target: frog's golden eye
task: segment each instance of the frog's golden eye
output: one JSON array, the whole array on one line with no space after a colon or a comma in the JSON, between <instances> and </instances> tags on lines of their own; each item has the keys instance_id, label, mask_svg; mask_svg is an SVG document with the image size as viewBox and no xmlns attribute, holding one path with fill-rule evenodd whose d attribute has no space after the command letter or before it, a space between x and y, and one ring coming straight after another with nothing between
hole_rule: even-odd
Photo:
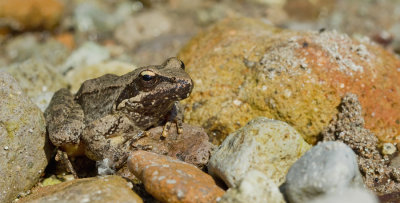
<instances>
[{"instance_id":1,"label":"frog's golden eye","mask_svg":"<svg viewBox=\"0 0 400 203\"><path fill-rule=\"evenodd\" d=\"M142 80L147 81L149 81L155 78L155 76L156 76L154 72L147 70L144 71L140 73Z\"/></svg>"}]
</instances>

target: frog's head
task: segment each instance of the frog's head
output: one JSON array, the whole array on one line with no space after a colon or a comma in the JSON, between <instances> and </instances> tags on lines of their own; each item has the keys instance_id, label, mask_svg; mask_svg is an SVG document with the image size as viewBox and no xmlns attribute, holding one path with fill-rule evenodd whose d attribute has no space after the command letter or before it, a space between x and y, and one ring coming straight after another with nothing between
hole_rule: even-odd
<instances>
[{"instance_id":1,"label":"frog's head","mask_svg":"<svg viewBox=\"0 0 400 203\"><path fill-rule=\"evenodd\" d=\"M118 107L121 108L130 107L135 109L139 108L154 107L167 107L173 104L175 102L187 98L190 94L193 88L193 82L189 75L185 71L185 67L183 62L176 58L168 58L162 65L154 66L147 66L135 70L130 77L133 79L122 92L117 101Z\"/></svg>"}]
</instances>

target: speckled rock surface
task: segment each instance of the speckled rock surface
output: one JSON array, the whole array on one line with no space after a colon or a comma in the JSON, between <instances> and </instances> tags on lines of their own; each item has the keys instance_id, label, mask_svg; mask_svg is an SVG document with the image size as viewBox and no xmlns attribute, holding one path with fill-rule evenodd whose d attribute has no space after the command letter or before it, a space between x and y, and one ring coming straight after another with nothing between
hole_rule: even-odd
<instances>
[{"instance_id":1,"label":"speckled rock surface","mask_svg":"<svg viewBox=\"0 0 400 203\"><path fill-rule=\"evenodd\" d=\"M303 155L297 162L293 164L286 176L286 181L283 186L283 192L288 202L293 203L308 202L322 195L323 195L348 188L365 188L360 172L358 168L356 155L350 147L340 142L334 142L330 141L328 142L319 143Z\"/></svg>"},{"instance_id":2,"label":"speckled rock surface","mask_svg":"<svg viewBox=\"0 0 400 203\"><path fill-rule=\"evenodd\" d=\"M341 97L347 92L352 92L360 95L360 101L365 111L364 115L367 128L374 132L380 140L387 142L397 142L396 136L400 134L400 123L395 121L400 120L400 108L394 108L400 98L399 88L400 84L398 67L400 67L400 60L382 48L365 40L354 40L344 34L333 32L302 32L278 29L267 25L261 21L243 18L224 20L208 29L193 39L181 52L179 56L185 62L188 72L194 79L195 86L190 98L186 102L188 106L185 116L187 122L205 127L215 143L219 143L231 132L239 128L256 116L263 116L284 121L289 123L298 130L309 143L315 143L318 135L329 123L331 119L337 112L336 108L340 102Z\"/></svg>"},{"instance_id":3,"label":"speckled rock surface","mask_svg":"<svg viewBox=\"0 0 400 203\"><path fill-rule=\"evenodd\" d=\"M230 134L212 155L208 165L208 170L211 175L221 178L230 187L237 186L241 180L249 170L255 169L261 171L278 185L282 183L290 166L307 151L310 147L296 130L287 124L283 122L260 117L253 120L241 129Z\"/></svg>"},{"instance_id":4,"label":"speckled rock surface","mask_svg":"<svg viewBox=\"0 0 400 203\"><path fill-rule=\"evenodd\" d=\"M347 188L344 190L335 192L319 197L314 200L313 200L309 203L353 203L357 202L368 203L377 203L379 202L376 196L371 192L365 189L357 188Z\"/></svg>"},{"instance_id":5,"label":"speckled rock surface","mask_svg":"<svg viewBox=\"0 0 400 203\"><path fill-rule=\"evenodd\" d=\"M209 161L211 153L215 146L211 144L208 140L208 136L202 128L183 123L182 128L183 130L181 134L178 134L176 130L176 125L172 124L168 134L168 137L164 139L161 139L162 129L163 131L163 126L156 127L148 130L148 136L142 138L132 144L134 149L149 148L149 151L159 154L170 156L176 158L180 160L194 165L201 169L203 169Z\"/></svg>"},{"instance_id":6,"label":"speckled rock surface","mask_svg":"<svg viewBox=\"0 0 400 203\"><path fill-rule=\"evenodd\" d=\"M237 187L228 189L226 193L222 197L219 203L246 203L250 202L257 203L265 202L272 203L285 203L283 196L279 190L278 186L263 173L259 171L255 170L251 170L245 175L240 183Z\"/></svg>"},{"instance_id":7,"label":"speckled rock surface","mask_svg":"<svg viewBox=\"0 0 400 203\"><path fill-rule=\"evenodd\" d=\"M212 177L200 170L195 166L170 157L144 151L137 151L132 153L128 161L128 167L144 184L146 191L159 200L163 202L216 202L224 193L224 191L216 185Z\"/></svg>"},{"instance_id":8,"label":"speckled rock surface","mask_svg":"<svg viewBox=\"0 0 400 203\"><path fill-rule=\"evenodd\" d=\"M126 180L118 176L99 176L99 177L79 179L58 184L44 187L35 188L32 194L17 202L33 202L37 203L60 202L92 202L99 203L103 202L134 203L143 203L142 199L137 194L131 190L130 185Z\"/></svg>"},{"instance_id":9,"label":"speckled rock surface","mask_svg":"<svg viewBox=\"0 0 400 203\"><path fill-rule=\"evenodd\" d=\"M11 0L13 1L5 0L0 0L0 17L1 21L5 23L8 27L14 30L39 29L39 28L50 29L54 27L59 21L63 13L64 6L57 0Z\"/></svg>"},{"instance_id":10,"label":"speckled rock surface","mask_svg":"<svg viewBox=\"0 0 400 203\"><path fill-rule=\"evenodd\" d=\"M0 202L8 202L16 198L19 193L30 189L35 184L43 173L48 161L46 157L46 134L45 123L43 115L39 108L30 101L19 86L14 78L5 72L0 71L0 158Z\"/></svg>"},{"instance_id":11,"label":"speckled rock surface","mask_svg":"<svg viewBox=\"0 0 400 203\"><path fill-rule=\"evenodd\" d=\"M322 136L325 141L340 141L352 148L357 155L359 167L363 175L364 181L369 189L370 189L381 195L396 192L400 192L400 170L396 167L390 166L391 161L388 155L382 155L378 148L378 140L373 133L364 128L364 120L362 116L362 109L356 95L352 94L346 94L343 98L341 103L339 106L339 111L338 115L334 117L329 126L322 132ZM396 149L392 144L392 148Z\"/></svg>"}]
</instances>

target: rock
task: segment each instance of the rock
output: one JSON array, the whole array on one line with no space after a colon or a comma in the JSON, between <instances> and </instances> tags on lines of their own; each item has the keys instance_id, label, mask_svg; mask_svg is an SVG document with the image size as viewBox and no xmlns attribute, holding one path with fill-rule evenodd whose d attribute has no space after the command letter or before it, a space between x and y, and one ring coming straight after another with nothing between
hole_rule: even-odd
<instances>
[{"instance_id":1,"label":"rock","mask_svg":"<svg viewBox=\"0 0 400 203\"><path fill-rule=\"evenodd\" d=\"M132 2L126 2L118 3L118 7L114 9L110 9L110 5L105 2L99 1L86 1L78 3L78 4L74 10L74 27L81 33L100 33L109 32L115 29L118 24L122 23L124 19L128 18L133 12L141 9L142 7L136 3Z\"/></svg>"},{"instance_id":2,"label":"rock","mask_svg":"<svg viewBox=\"0 0 400 203\"><path fill-rule=\"evenodd\" d=\"M283 186L283 192L289 203L308 202L320 196L340 190L347 190L347 188L363 188L364 184L360 172L358 168L356 156L350 147L340 142L334 142L331 141L327 142L319 143L307 152L296 162L292 166L286 176L286 181Z\"/></svg>"},{"instance_id":3,"label":"rock","mask_svg":"<svg viewBox=\"0 0 400 203\"><path fill-rule=\"evenodd\" d=\"M18 82L20 86L26 95L30 97L34 101L38 101L37 105L42 107L42 109L45 109L49 103L49 96L61 88L67 87L67 83L64 79L62 75L55 70L51 65L44 61L40 59L33 59L19 63L13 64L3 69L12 75ZM43 102L48 102L44 104Z\"/></svg>"},{"instance_id":4,"label":"rock","mask_svg":"<svg viewBox=\"0 0 400 203\"><path fill-rule=\"evenodd\" d=\"M25 95L15 79L7 73L0 71L0 158L0 177L0 202L9 202L15 198L19 193L24 192L36 184L43 173L48 161L49 154L46 137L45 121L42 113Z\"/></svg>"},{"instance_id":5,"label":"rock","mask_svg":"<svg viewBox=\"0 0 400 203\"><path fill-rule=\"evenodd\" d=\"M212 151L214 147L208 140L208 136L202 128L184 123L182 127L183 130L181 134L178 134L176 130L176 125L172 124L168 135L165 139L161 139L162 129L163 131L163 126L156 127L151 129L147 131L148 135L140 139L132 144L134 149L147 148L154 153L170 156L185 162L196 166L200 169L203 169L208 162Z\"/></svg>"},{"instance_id":6,"label":"rock","mask_svg":"<svg viewBox=\"0 0 400 203\"><path fill-rule=\"evenodd\" d=\"M93 42L87 42L82 45L69 56L66 60L58 69L59 72L64 74L71 70L100 63L105 61L110 58L110 54L108 50L106 48L99 45Z\"/></svg>"},{"instance_id":7,"label":"rock","mask_svg":"<svg viewBox=\"0 0 400 203\"><path fill-rule=\"evenodd\" d=\"M325 195L324 195L313 200L309 203L352 203L356 202L371 203L377 203L379 202L376 196L372 193L364 189L356 188L346 188L345 190L339 191Z\"/></svg>"},{"instance_id":8,"label":"rock","mask_svg":"<svg viewBox=\"0 0 400 203\"><path fill-rule=\"evenodd\" d=\"M18 62L22 62L28 59L35 58L39 58L54 66L62 64L67 57L70 53L68 49L64 45L57 41L53 39L48 39L43 42L43 39L40 39L40 36L30 33L26 33L16 37L11 38L10 40L6 41L4 48L5 54L9 59L13 63Z\"/></svg>"},{"instance_id":9,"label":"rock","mask_svg":"<svg viewBox=\"0 0 400 203\"><path fill-rule=\"evenodd\" d=\"M337 112L336 108L340 102L342 96L348 91L360 95L360 102L365 112L365 119L366 127L376 134L380 141L387 142L397 142L395 138L400 134L400 125L395 121L400 119L400 108L392 108L400 98L400 92L394 89L400 85L398 66L400 68L400 60L379 46L366 40L360 41L336 32L295 31L279 29L268 25L261 21L245 18L234 18L221 21L193 38L181 51L179 56L185 63L188 72L194 80L195 86L191 95L185 102L188 106L185 112L185 120L189 123L204 127L214 143L220 143L230 133L244 125L250 120L256 117L261 116L284 121L291 124L309 143L315 143L319 134L329 123L331 119Z\"/></svg>"},{"instance_id":10,"label":"rock","mask_svg":"<svg viewBox=\"0 0 400 203\"><path fill-rule=\"evenodd\" d=\"M88 202L128 202L143 203L142 199L137 194L131 190L130 184L125 180L118 176L98 176L100 177L78 179L54 185L37 188L36 187L32 194L17 202Z\"/></svg>"},{"instance_id":11,"label":"rock","mask_svg":"<svg viewBox=\"0 0 400 203\"><path fill-rule=\"evenodd\" d=\"M172 23L168 16L159 11L146 11L148 12L143 12L127 19L122 25L117 28L114 34L115 38L122 44L129 48L133 48L139 44L142 41L148 40L156 37L162 34L167 32L172 29Z\"/></svg>"},{"instance_id":12,"label":"rock","mask_svg":"<svg viewBox=\"0 0 400 203\"><path fill-rule=\"evenodd\" d=\"M109 74L122 75L131 71L132 71L137 68L135 65L117 61L105 61L107 62L103 62L86 66L81 66L83 67L73 69L67 73L65 77L69 84L71 84L71 92L77 92L83 82L89 79L91 79L102 76L102 75Z\"/></svg>"},{"instance_id":13,"label":"rock","mask_svg":"<svg viewBox=\"0 0 400 203\"><path fill-rule=\"evenodd\" d=\"M13 1L5 0L0 0L0 18L2 22L6 26L14 30L20 31L34 29L52 29L57 25L61 18L63 13L64 5L56 0L11 0Z\"/></svg>"},{"instance_id":14,"label":"rock","mask_svg":"<svg viewBox=\"0 0 400 203\"><path fill-rule=\"evenodd\" d=\"M279 185L284 182L285 176L291 165L307 151L310 147L296 130L287 124L283 122L260 117L253 120L242 128L230 134L219 147L210 159L208 166L208 170L211 175L221 178L229 187L236 187L249 170L255 169L262 172L276 184Z\"/></svg>"},{"instance_id":15,"label":"rock","mask_svg":"<svg viewBox=\"0 0 400 203\"><path fill-rule=\"evenodd\" d=\"M364 128L364 120L362 116L362 109L356 95L352 94L346 94L343 98L341 103L339 106L339 113L331 122L327 128L322 132L322 136L325 141L334 141L336 140L344 143L353 149L353 151L357 154L358 164L363 175L364 181L368 188L379 194L386 194L396 192L400 192L400 171L398 168L390 166L390 161L388 156L383 153L381 154L378 148L378 140L373 133ZM382 146L391 146L393 153L396 149L392 143L386 143ZM386 151L384 147L382 151Z\"/></svg>"},{"instance_id":16,"label":"rock","mask_svg":"<svg viewBox=\"0 0 400 203\"><path fill-rule=\"evenodd\" d=\"M243 203L252 202L256 203L260 202L277 203L285 203L283 197L278 188L276 184L263 173L259 171L255 170L251 170L244 176L242 180L237 187L229 189L222 197L219 203Z\"/></svg>"},{"instance_id":17,"label":"rock","mask_svg":"<svg viewBox=\"0 0 400 203\"><path fill-rule=\"evenodd\" d=\"M131 154L128 163L129 170L142 181L145 187L146 191L159 200L163 202L215 202L223 195L224 191L215 184L214 180L210 176L194 166L170 157L156 154L144 151L136 151Z\"/></svg>"}]
</instances>

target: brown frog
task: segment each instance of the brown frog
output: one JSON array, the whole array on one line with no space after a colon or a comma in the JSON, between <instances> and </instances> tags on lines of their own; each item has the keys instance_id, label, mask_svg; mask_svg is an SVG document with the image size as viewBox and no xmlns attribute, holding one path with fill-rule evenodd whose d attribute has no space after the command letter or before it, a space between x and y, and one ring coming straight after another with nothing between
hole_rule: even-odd
<instances>
[{"instance_id":1,"label":"brown frog","mask_svg":"<svg viewBox=\"0 0 400 203\"><path fill-rule=\"evenodd\" d=\"M74 96L66 89L62 89L56 92L45 112L47 128L51 142L60 149L56 156L66 161L68 157L84 155L93 160L101 160L108 159L116 169L121 166L126 160L128 154L132 147L131 143L143 136L145 131L153 126L164 125L162 136L166 137L172 121L177 123L178 133L182 132L182 123L183 113L179 101L189 96L193 87L193 83L190 77L185 71L184 63L176 58L169 58L162 65L141 67L121 76L109 74L93 79L85 81ZM71 163L67 161L68 170L74 173Z\"/></svg>"}]
</instances>

